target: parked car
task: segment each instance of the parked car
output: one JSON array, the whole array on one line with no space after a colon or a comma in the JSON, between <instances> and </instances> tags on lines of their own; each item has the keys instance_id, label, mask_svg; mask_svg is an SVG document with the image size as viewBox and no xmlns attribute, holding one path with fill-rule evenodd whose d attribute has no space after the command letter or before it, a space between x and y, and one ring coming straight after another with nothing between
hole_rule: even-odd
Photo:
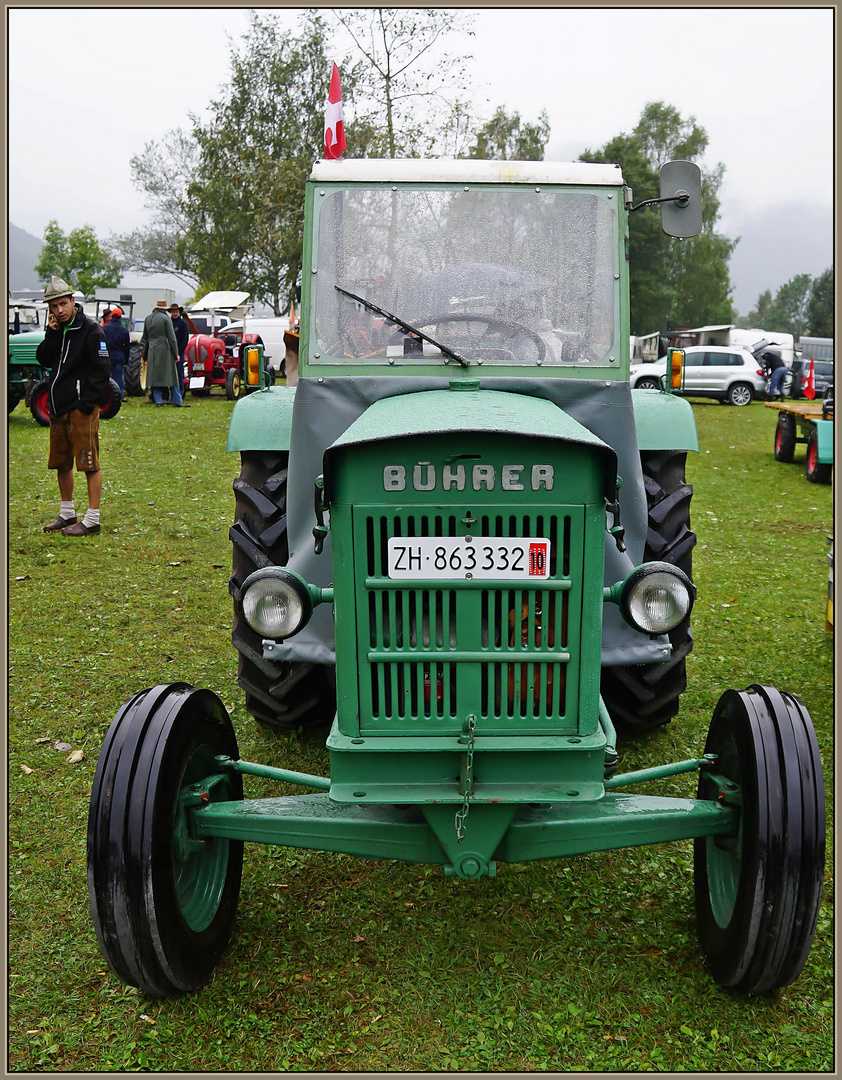
<instances>
[{"instance_id":1,"label":"parked car","mask_svg":"<svg viewBox=\"0 0 842 1080\"><path fill-rule=\"evenodd\" d=\"M834 362L830 360L823 360L815 359L814 364L814 372L815 394L816 399L822 399L825 389L833 386L834 378ZM807 380L809 376L810 358L802 356L793 362L792 373L792 383L790 395L793 399L803 398Z\"/></svg>"},{"instance_id":2,"label":"parked car","mask_svg":"<svg viewBox=\"0 0 842 1080\"><path fill-rule=\"evenodd\" d=\"M747 348L704 345L687 347L684 351L685 372L683 393L689 396L713 397L736 406L748 405L755 397L765 394L765 374L761 364ZM666 357L653 363L633 364L630 369L630 382L633 389L659 389L659 379L666 374Z\"/></svg>"}]
</instances>

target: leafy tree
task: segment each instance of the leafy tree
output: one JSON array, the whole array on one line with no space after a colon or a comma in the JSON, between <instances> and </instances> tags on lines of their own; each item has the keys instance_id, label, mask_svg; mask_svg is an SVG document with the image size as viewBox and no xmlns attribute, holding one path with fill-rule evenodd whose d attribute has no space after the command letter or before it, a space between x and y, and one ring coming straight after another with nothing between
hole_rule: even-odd
<instances>
[{"instance_id":1,"label":"leafy tree","mask_svg":"<svg viewBox=\"0 0 842 1080\"><path fill-rule=\"evenodd\" d=\"M671 325L699 325L708 322L731 322L733 314L728 263L737 243L716 232L720 204L718 194L725 168L721 163L713 169L702 169L703 226L699 236L682 240L669 239L662 231L657 211L644 208L630 216L630 266L631 332L642 333ZM620 163L626 183L633 189L635 203L659 196L659 168L668 160L678 158L692 160L705 152L709 136L691 116L685 121L675 107L652 101L645 106L631 135L619 135L598 152L586 151L580 159Z\"/></svg>"},{"instance_id":2,"label":"leafy tree","mask_svg":"<svg viewBox=\"0 0 842 1080\"><path fill-rule=\"evenodd\" d=\"M434 52L446 42L451 50L456 34L472 35L471 20L456 9L339 9L332 12L338 24L346 31L359 58L343 63L343 105L346 97L354 104L354 122L345 126L349 155L380 157L419 156L433 153L442 135L448 131L462 94L468 90L468 55L450 50L444 63L435 63Z\"/></svg>"},{"instance_id":3,"label":"leafy tree","mask_svg":"<svg viewBox=\"0 0 842 1080\"><path fill-rule=\"evenodd\" d=\"M825 337L833 337L834 327L834 294L833 290L834 280L833 268L831 266L813 280L808 298L806 312L806 319L809 330L810 336Z\"/></svg>"},{"instance_id":4,"label":"leafy tree","mask_svg":"<svg viewBox=\"0 0 842 1080\"><path fill-rule=\"evenodd\" d=\"M146 207L154 211L156 219L151 226L110 238L110 249L125 268L144 273L170 273L194 288L199 281L195 266L195 254L192 249L190 232L192 221L187 198L187 189L199 167L199 147L192 135L179 128L165 135L159 143L147 143L142 153L133 157L130 162L131 175L134 186L146 193Z\"/></svg>"},{"instance_id":5,"label":"leafy tree","mask_svg":"<svg viewBox=\"0 0 842 1080\"><path fill-rule=\"evenodd\" d=\"M304 184L323 141L324 108L331 67L326 55L326 25L317 12L309 11L300 20L298 32L281 31L276 15L251 11L249 29L230 56L230 76L220 99L211 102L207 121L191 116L192 132L174 131L132 160L132 178L157 214L153 227L119 238L115 246L141 268L166 269L205 289L243 288L256 300L270 302L277 316L285 310L301 268Z\"/></svg>"},{"instance_id":6,"label":"leafy tree","mask_svg":"<svg viewBox=\"0 0 842 1080\"><path fill-rule=\"evenodd\" d=\"M542 111L537 122L533 125L522 121L518 111L508 114L502 106L497 108L491 119L481 126L467 155L471 158L502 160L542 160L550 132L549 120L546 111Z\"/></svg>"},{"instance_id":7,"label":"leafy tree","mask_svg":"<svg viewBox=\"0 0 842 1080\"><path fill-rule=\"evenodd\" d=\"M745 316L741 316L734 321L740 328L764 328L768 324L773 302L771 290L767 289L759 295L755 307Z\"/></svg>"},{"instance_id":8,"label":"leafy tree","mask_svg":"<svg viewBox=\"0 0 842 1080\"><path fill-rule=\"evenodd\" d=\"M665 328L670 316L672 297L667 278L665 239L657 212L642 210L629 217L630 311L630 329L633 334L644 334L658 328ZM641 145L633 136L623 134L612 139L599 151L586 150L579 160L621 165L625 182L632 189L635 202L659 197L659 177L648 161Z\"/></svg>"},{"instance_id":9,"label":"leafy tree","mask_svg":"<svg viewBox=\"0 0 842 1080\"><path fill-rule=\"evenodd\" d=\"M797 340L807 329L807 310L812 280L810 274L801 274L795 276L779 288L767 317L769 324L766 328L774 331L792 333Z\"/></svg>"},{"instance_id":10,"label":"leafy tree","mask_svg":"<svg viewBox=\"0 0 842 1080\"><path fill-rule=\"evenodd\" d=\"M100 243L92 226L86 225L73 229L66 235L55 220L51 220L45 229L43 246L40 257L34 268L39 280L47 284L54 273L88 297L93 295L98 287L112 288L119 284L121 272L120 264Z\"/></svg>"},{"instance_id":11,"label":"leafy tree","mask_svg":"<svg viewBox=\"0 0 842 1080\"><path fill-rule=\"evenodd\" d=\"M675 107L659 102L649 102L645 107L633 132L646 158L657 171L668 160L682 159L692 160L704 154L708 144L708 136L704 129L697 126L694 116L684 121Z\"/></svg>"}]
</instances>

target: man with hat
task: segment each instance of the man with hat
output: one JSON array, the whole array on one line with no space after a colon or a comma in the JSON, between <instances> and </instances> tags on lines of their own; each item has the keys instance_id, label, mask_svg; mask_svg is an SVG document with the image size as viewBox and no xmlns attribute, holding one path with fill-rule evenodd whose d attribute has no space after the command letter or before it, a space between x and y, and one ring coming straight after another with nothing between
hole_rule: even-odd
<instances>
[{"instance_id":1,"label":"man with hat","mask_svg":"<svg viewBox=\"0 0 842 1080\"><path fill-rule=\"evenodd\" d=\"M54 274L44 294L49 310L45 337L35 352L40 366L51 369L48 379L48 408L50 416L50 443L48 467L56 470L61 503L58 518L43 528L45 532L60 532L67 536L85 536L100 533L99 511L102 487L98 436L100 407L107 403L110 360L104 331L75 303L72 286ZM88 509L81 521L77 520L73 498L74 462L78 471L85 472L88 494Z\"/></svg>"},{"instance_id":2,"label":"man with hat","mask_svg":"<svg viewBox=\"0 0 842 1080\"><path fill-rule=\"evenodd\" d=\"M169 309L175 334L179 356L177 367L177 372L179 388L183 399L184 391L184 367L185 353L189 340L190 332L186 322L182 316L182 309L178 304L172 303Z\"/></svg>"},{"instance_id":3,"label":"man with hat","mask_svg":"<svg viewBox=\"0 0 842 1080\"><path fill-rule=\"evenodd\" d=\"M156 406L163 405L162 390L169 387L172 405L180 407L189 407L182 399L177 377L178 349L171 316L169 315L166 300L161 299L156 302L155 309L146 317L140 343L145 347L147 362L147 386L152 387L152 399Z\"/></svg>"}]
</instances>

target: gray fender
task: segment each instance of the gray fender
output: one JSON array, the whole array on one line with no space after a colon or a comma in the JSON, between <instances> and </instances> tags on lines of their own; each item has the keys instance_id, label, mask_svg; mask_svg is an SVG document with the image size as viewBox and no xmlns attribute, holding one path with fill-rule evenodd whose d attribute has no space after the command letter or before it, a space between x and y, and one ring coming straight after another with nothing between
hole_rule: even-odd
<instances>
[{"instance_id":1,"label":"gray fender","mask_svg":"<svg viewBox=\"0 0 842 1080\"><path fill-rule=\"evenodd\" d=\"M226 448L228 452L253 450L266 451L289 450L292 426L293 406L297 387L278 386L266 388L252 393L241 399L235 404L230 423Z\"/></svg>"},{"instance_id":2,"label":"gray fender","mask_svg":"<svg viewBox=\"0 0 842 1080\"><path fill-rule=\"evenodd\" d=\"M688 401L659 390L632 390L631 395L639 450L676 450L699 451L698 437L692 407Z\"/></svg>"}]
</instances>

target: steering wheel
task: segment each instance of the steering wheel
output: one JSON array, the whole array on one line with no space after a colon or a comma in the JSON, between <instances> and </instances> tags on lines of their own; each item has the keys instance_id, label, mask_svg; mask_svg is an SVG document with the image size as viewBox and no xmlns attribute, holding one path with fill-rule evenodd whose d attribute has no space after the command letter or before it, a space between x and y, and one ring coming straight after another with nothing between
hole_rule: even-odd
<instances>
[{"instance_id":1,"label":"steering wheel","mask_svg":"<svg viewBox=\"0 0 842 1080\"><path fill-rule=\"evenodd\" d=\"M414 325L420 329L431 325L449 322L465 322L482 323L489 327L498 326L527 335L536 345L538 349L537 363L543 361L547 350L546 344L537 332L525 325L515 321L494 316L478 315L467 313L448 313L438 316L434 316L412 321Z\"/></svg>"}]
</instances>

